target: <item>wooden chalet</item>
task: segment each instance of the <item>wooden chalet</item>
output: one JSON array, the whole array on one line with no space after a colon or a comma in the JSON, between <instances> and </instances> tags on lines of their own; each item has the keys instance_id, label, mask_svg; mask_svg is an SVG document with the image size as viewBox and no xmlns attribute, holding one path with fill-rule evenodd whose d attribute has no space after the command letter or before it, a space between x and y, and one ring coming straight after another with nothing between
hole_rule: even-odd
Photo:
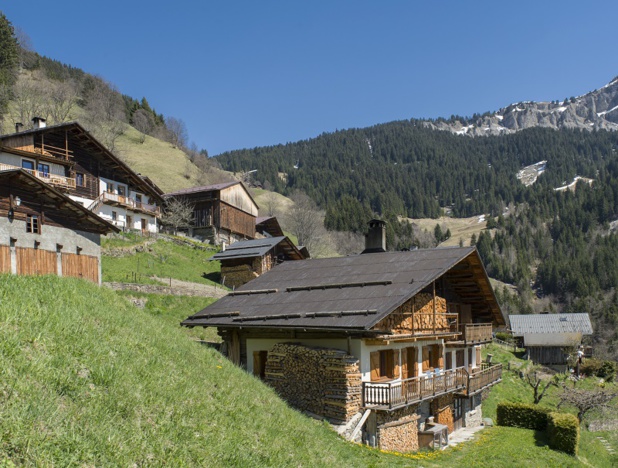
<instances>
[{"instance_id":1,"label":"wooden chalet","mask_svg":"<svg viewBox=\"0 0 618 468\"><path fill-rule=\"evenodd\" d=\"M580 347L583 337L592 335L593 331L589 313L573 313L571 314L543 314L509 315L509 319L513 336L519 340L521 346L526 348L527 354L533 362L544 365L550 365L563 366L567 365L567 359L572 352Z\"/></svg>"},{"instance_id":2,"label":"wooden chalet","mask_svg":"<svg viewBox=\"0 0 618 468\"><path fill-rule=\"evenodd\" d=\"M11 273L21 275L40 275L49 274L85 278L100 285L101 279L100 236L112 232L118 232L117 228L53 187L23 169L0 170L0 273Z\"/></svg>"},{"instance_id":3,"label":"wooden chalet","mask_svg":"<svg viewBox=\"0 0 618 468\"><path fill-rule=\"evenodd\" d=\"M413 451L436 440L445 442L449 433L461 427L481 425L481 391L500 381L502 367L481 361L481 345L492 341L492 327L505 326L505 321L476 248L448 248L383 253L384 223L373 222L365 254L353 256L286 262L252 281L182 322L184 326L216 327L224 342L223 351L233 361L271 384L285 400L297 408L344 426L350 437L387 450Z\"/></svg>"},{"instance_id":4,"label":"wooden chalet","mask_svg":"<svg viewBox=\"0 0 618 468\"><path fill-rule=\"evenodd\" d=\"M286 261L302 260L306 258L287 236L279 236L236 242L230 245L223 251L213 256L211 260L221 262L221 274L223 284L231 288L237 288L254 279L278 265Z\"/></svg>"},{"instance_id":5,"label":"wooden chalet","mask_svg":"<svg viewBox=\"0 0 618 468\"><path fill-rule=\"evenodd\" d=\"M44 119L34 118L35 128L7 135L0 136L0 170L22 168L40 180L67 194L73 199L116 226L124 230L136 230L146 233L158 232L157 219L161 216L162 192L151 180L136 173L100 143L77 122L64 123L52 126L45 126Z\"/></svg>"},{"instance_id":6,"label":"wooden chalet","mask_svg":"<svg viewBox=\"0 0 618 468\"><path fill-rule=\"evenodd\" d=\"M240 240L252 239L256 238L256 220L258 213L258 206L242 182L237 181L212 185L189 188L165 194L165 198L176 198L192 204L194 208L194 213L192 225L188 230L190 236L208 240L218 245L222 243L231 244Z\"/></svg>"},{"instance_id":7,"label":"wooden chalet","mask_svg":"<svg viewBox=\"0 0 618 468\"><path fill-rule=\"evenodd\" d=\"M264 217L260 217L256 218L256 237L279 237L284 235L283 231L276 217L272 216L268 216Z\"/></svg>"}]
</instances>

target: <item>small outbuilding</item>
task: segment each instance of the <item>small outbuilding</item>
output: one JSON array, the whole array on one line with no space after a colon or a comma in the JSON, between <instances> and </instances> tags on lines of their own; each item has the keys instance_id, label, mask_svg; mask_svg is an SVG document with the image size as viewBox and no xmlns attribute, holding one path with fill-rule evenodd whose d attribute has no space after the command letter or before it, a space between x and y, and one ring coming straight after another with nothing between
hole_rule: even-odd
<instances>
[{"instance_id":1,"label":"small outbuilding","mask_svg":"<svg viewBox=\"0 0 618 468\"><path fill-rule=\"evenodd\" d=\"M585 313L574 313L570 314L546 314L524 315L509 315L513 337L521 339L531 360L538 364L549 365L566 365L568 356L570 351L579 347L584 336L592 335L593 331L589 315Z\"/></svg>"},{"instance_id":2,"label":"small outbuilding","mask_svg":"<svg viewBox=\"0 0 618 468\"><path fill-rule=\"evenodd\" d=\"M212 260L221 260L221 276L225 285L232 288L236 288L256 278L282 262L296 260L304 260L306 256L293 243L287 236L279 236L236 242L229 246L223 251L213 256Z\"/></svg>"}]
</instances>

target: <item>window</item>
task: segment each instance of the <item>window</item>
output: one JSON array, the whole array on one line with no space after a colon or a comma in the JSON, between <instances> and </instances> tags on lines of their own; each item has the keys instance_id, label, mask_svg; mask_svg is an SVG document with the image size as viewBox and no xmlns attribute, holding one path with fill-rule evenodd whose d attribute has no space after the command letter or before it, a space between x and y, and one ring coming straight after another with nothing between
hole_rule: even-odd
<instances>
[{"instance_id":1,"label":"window","mask_svg":"<svg viewBox=\"0 0 618 468\"><path fill-rule=\"evenodd\" d=\"M107 186L107 192L112 193L114 192L114 185L110 183L108 183Z\"/></svg>"},{"instance_id":2,"label":"window","mask_svg":"<svg viewBox=\"0 0 618 468\"><path fill-rule=\"evenodd\" d=\"M117 221L117 213L116 211L112 211L112 219L113 221Z\"/></svg>"},{"instance_id":3,"label":"window","mask_svg":"<svg viewBox=\"0 0 618 468\"><path fill-rule=\"evenodd\" d=\"M36 215L27 215L26 230L26 232L30 233L41 234L40 220L38 216Z\"/></svg>"},{"instance_id":4,"label":"window","mask_svg":"<svg viewBox=\"0 0 618 468\"><path fill-rule=\"evenodd\" d=\"M85 187L85 175L82 173L78 173L80 172L76 173L76 185L80 187Z\"/></svg>"},{"instance_id":5,"label":"window","mask_svg":"<svg viewBox=\"0 0 618 468\"><path fill-rule=\"evenodd\" d=\"M133 227L133 223L132 216L127 216L126 226L128 229L132 229Z\"/></svg>"},{"instance_id":6,"label":"window","mask_svg":"<svg viewBox=\"0 0 618 468\"><path fill-rule=\"evenodd\" d=\"M118 194L122 196L125 196L126 194L126 190L124 186L118 185Z\"/></svg>"},{"instance_id":7,"label":"window","mask_svg":"<svg viewBox=\"0 0 618 468\"><path fill-rule=\"evenodd\" d=\"M38 171L41 172L44 177L49 177L50 168L51 167L47 164L38 163L37 168Z\"/></svg>"},{"instance_id":8,"label":"window","mask_svg":"<svg viewBox=\"0 0 618 468\"><path fill-rule=\"evenodd\" d=\"M22 168L23 168L27 170L34 170L34 162L29 160L22 160Z\"/></svg>"},{"instance_id":9,"label":"window","mask_svg":"<svg viewBox=\"0 0 618 468\"><path fill-rule=\"evenodd\" d=\"M135 198L138 203L141 203L142 201L142 196L141 194L137 194L136 193Z\"/></svg>"},{"instance_id":10,"label":"window","mask_svg":"<svg viewBox=\"0 0 618 468\"><path fill-rule=\"evenodd\" d=\"M399 367L398 350L383 350L370 353L371 380L373 381L377 380L399 378ZM397 357L395 354L397 351Z\"/></svg>"}]
</instances>

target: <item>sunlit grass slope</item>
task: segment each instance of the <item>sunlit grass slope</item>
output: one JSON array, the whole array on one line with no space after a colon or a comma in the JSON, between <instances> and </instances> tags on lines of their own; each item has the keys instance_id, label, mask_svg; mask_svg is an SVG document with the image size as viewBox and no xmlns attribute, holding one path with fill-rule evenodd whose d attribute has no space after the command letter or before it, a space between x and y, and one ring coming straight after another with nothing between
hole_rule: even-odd
<instances>
[{"instance_id":1,"label":"sunlit grass slope","mask_svg":"<svg viewBox=\"0 0 618 468\"><path fill-rule=\"evenodd\" d=\"M190 341L180 330L129 304L112 291L77 280L48 277L34 278L0 275L0 460L9 459L18 465L39 466L394 466L405 460L345 442L323 424L312 420L289 408L266 386L230 363L215 351Z\"/></svg>"}]
</instances>

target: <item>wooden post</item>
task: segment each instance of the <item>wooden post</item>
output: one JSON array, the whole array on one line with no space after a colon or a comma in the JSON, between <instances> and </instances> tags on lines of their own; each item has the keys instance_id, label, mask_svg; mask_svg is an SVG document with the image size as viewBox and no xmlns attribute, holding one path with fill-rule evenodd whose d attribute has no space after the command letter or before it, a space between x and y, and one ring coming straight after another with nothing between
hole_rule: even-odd
<instances>
[{"instance_id":1,"label":"wooden post","mask_svg":"<svg viewBox=\"0 0 618 468\"><path fill-rule=\"evenodd\" d=\"M436 295L435 280L433 283L433 333L435 336L436 332Z\"/></svg>"}]
</instances>

